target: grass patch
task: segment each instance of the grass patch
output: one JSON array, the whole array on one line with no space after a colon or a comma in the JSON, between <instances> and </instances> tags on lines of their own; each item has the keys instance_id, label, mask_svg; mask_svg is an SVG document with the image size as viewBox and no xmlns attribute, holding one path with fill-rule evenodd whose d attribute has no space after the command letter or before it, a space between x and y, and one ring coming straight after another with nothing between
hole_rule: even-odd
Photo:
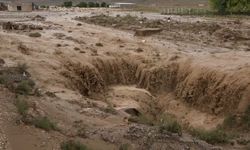
<instances>
[{"instance_id":1,"label":"grass patch","mask_svg":"<svg viewBox=\"0 0 250 150\"><path fill-rule=\"evenodd\" d=\"M27 112L29 108L28 104L25 100L18 98L17 97L15 104L16 107L19 114L23 116L26 116Z\"/></svg>"},{"instance_id":2,"label":"grass patch","mask_svg":"<svg viewBox=\"0 0 250 150\"><path fill-rule=\"evenodd\" d=\"M18 84L15 90L16 93L24 95L27 95L31 93L34 86L35 85L33 81L31 80L23 80L19 83Z\"/></svg>"},{"instance_id":3,"label":"grass patch","mask_svg":"<svg viewBox=\"0 0 250 150\"><path fill-rule=\"evenodd\" d=\"M129 150L130 146L127 142L126 144L124 144L120 145L119 150Z\"/></svg>"},{"instance_id":4,"label":"grass patch","mask_svg":"<svg viewBox=\"0 0 250 150\"><path fill-rule=\"evenodd\" d=\"M159 132L161 133L165 133L167 131L172 133L176 133L181 136L182 134L182 128L180 124L175 120L169 120L165 122L160 125L159 126Z\"/></svg>"},{"instance_id":5,"label":"grass patch","mask_svg":"<svg viewBox=\"0 0 250 150\"><path fill-rule=\"evenodd\" d=\"M109 104L106 108L105 107L103 111L107 113L113 114L117 114L117 112L111 104Z\"/></svg>"},{"instance_id":6,"label":"grass patch","mask_svg":"<svg viewBox=\"0 0 250 150\"><path fill-rule=\"evenodd\" d=\"M21 73L27 72L28 67L27 64L23 63L24 64L18 64L16 68L17 68L18 72Z\"/></svg>"},{"instance_id":7,"label":"grass patch","mask_svg":"<svg viewBox=\"0 0 250 150\"><path fill-rule=\"evenodd\" d=\"M222 127L227 128L231 128L236 127L238 123L237 124L237 120L236 117L232 115L228 115L227 118L226 116L223 122Z\"/></svg>"},{"instance_id":8,"label":"grass patch","mask_svg":"<svg viewBox=\"0 0 250 150\"><path fill-rule=\"evenodd\" d=\"M61 145L61 150L88 150L87 147L79 142L74 141L72 140L68 140L70 141L63 142Z\"/></svg>"},{"instance_id":9,"label":"grass patch","mask_svg":"<svg viewBox=\"0 0 250 150\"><path fill-rule=\"evenodd\" d=\"M241 123L242 123L244 129L249 130L250 130L250 106L248 106L247 110L246 110L241 119Z\"/></svg>"},{"instance_id":10,"label":"grass patch","mask_svg":"<svg viewBox=\"0 0 250 150\"><path fill-rule=\"evenodd\" d=\"M196 137L207 142L211 144L228 143L229 141L232 137L227 134L226 132L221 129L216 129L208 131L200 129L191 129L191 134Z\"/></svg>"},{"instance_id":11,"label":"grass patch","mask_svg":"<svg viewBox=\"0 0 250 150\"><path fill-rule=\"evenodd\" d=\"M29 95L32 91L35 86L34 80L30 79L30 74L26 71L28 67L27 66L26 64L19 64L15 67L7 67L1 70L0 71L0 84L2 84L11 91L17 94L25 95Z\"/></svg>"},{"instance_id":12,"label":"grass patch","mask_svg":"<svg viewBox=\"0 0 250 150\"><path fill-rule=\"evenodd\" d=\"M33 32L35 33L31 33L30 32L29 37L41 37L41 34L38 32Z\"/></svg>"},{"instance_id":13,"label":"grass patch","mask_svg":"<svg viewBox=\"0 0 250 150\"><path fill-rule=\"evenodd\" d=\"M154 125L154 120L149 117L148 117L144 115L141 115L137 116L132 116L129 118L128 119L129 122L137 123L141 124L152 125L150 126Z\"/></svg>"},{"instance_id":14,"label":"grass patch","mask_svg":"<svg viewBox=\"0 0 250 150\"><path fill-rule=\"evenodd\" d=\"M32 123L35 127L42 129L46 131L55 130L57 130L56 124L50 120L48 119L50 118L44 117L37 117L39 118L35 118Z\"/></svg>"}]
</instances>

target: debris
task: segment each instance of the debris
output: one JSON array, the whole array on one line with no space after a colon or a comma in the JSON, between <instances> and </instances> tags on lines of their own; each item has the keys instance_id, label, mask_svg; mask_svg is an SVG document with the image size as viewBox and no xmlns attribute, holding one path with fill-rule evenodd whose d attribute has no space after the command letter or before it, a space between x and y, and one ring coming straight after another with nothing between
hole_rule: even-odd
<instances>
[{"instance_id":1,"label":"debris","mask_svg":"<svg viewBox=\"0 0 250 150\"><path fill-rule=\"evenodd\" d=\"M2 26L3 30L43 30L43 27L38 25L30 24L15 23L13 22L6 22L2 23Z\"/></svg>"},{"instance_id":2,"label":"debris","mask_svg":"<svg viewBox=\"0 0 250 150\"><path fill-rule=\"evenodd\" d=\"M143 49L139 47L139 48L136 49L136 52L141 53L139 52L143 52Z\"/></svg>"},{"instance_id":3,"label":"debris","mask_svg":"<svg viewBox=\"0 0 250 150\"><path fill-rule=\"evenodd\" d=\"M0 58L0 67L4 65L5 63L4 59Z\"/></svg>"},{"instance_id":4,"label":"debris","mask_svg":"<svg viewBox=\"0 0 250 150\"><path fill-rule=\"evenodd\" d=\"M158 28L141 28L143 29L139 29L135 30L135 36L147 36L158 33L162 31L162 29Z\"/></svg>"},{"instance_id":5,"label":"debris","mask_svg":"<svg viewBox=\"0 0 250 150\"><path fill-rule=\"evenodd\" d=\"M101 47L103 47L103 44L101 43L96 43L96 46Z\"/></svg>"}]
</instances>

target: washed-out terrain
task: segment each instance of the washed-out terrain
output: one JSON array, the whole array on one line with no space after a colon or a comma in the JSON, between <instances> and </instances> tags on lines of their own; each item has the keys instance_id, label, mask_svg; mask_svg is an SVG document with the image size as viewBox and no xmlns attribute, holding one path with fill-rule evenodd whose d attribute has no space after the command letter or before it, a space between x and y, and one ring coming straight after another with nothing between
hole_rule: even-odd
<instances>
[{"instance_id":1,"label":"washed-out terrain","mask_svg":"<svg viewBox=\"0 0 250 150\"><path fill-rule=\"evenodd\" d=\"M41 11L25 13L5 12L0 12L0 145L0 149L17 150L52 150L61 149L66 141L78 141L91 150L115 150L119 149L146 150L160 150L171 149L176 150L189 149L194 150L227 149L249 149L250 109L250 48L250 22L249 17L205 17L183 16L170 16L153 13L145 13L107 9L78 9L74 11Z\"/></svg>"}]
</instances>

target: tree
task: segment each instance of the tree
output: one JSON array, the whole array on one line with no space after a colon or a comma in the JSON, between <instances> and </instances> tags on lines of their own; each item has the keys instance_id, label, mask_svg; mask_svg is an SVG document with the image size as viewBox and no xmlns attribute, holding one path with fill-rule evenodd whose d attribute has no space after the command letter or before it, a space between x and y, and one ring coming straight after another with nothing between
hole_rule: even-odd
<instances>
[{"instance_id":1,"label":"tree","mask_svg":"<svg viewBox=\"0 0 250 150\"><path fill-rule=\"evenodd\" d=\"M71 7L72 7L72 1L67 1L65 2L64 2L63 6L68 8Z\"/></svg>"},{"instance_id":2,"label":"tree","mask_svg":"<svg viewBox=\"0 0 250 150\"><path fill-rule=\"evenodd\" d=\"M100 7L100 4L99 3L95 3L95 7Z\"/></svg>"},{"instance_id":3,"label":"tree","mask_svg":"<svg viewBox=\"0 0 250 150\"><path fill-rule=\"evenodd\" d=\"M101 7L107 7L107 3L103 2L101 3Z\"/></svg>"},{"instance_id":4,"label":"tree","mask_svg":"<svg viewBox=\"0 0 250 150\"><path fill-rule=\"evenodd\" d=\"M87 3L85 2L81 2L75 6L83 8L81 7L87 7Z\"/></svg>"},{"instance_id":5,"label":"tree","mask_svg":"<svg viewBox=\"0 0 250 150\"><path fill-rule=\"evenodd\" d=\"M93 2L88 2L88 7L95 7L95 3Z\"/></svg>"},{"instance_id":6,"label":"tree","mask_svg":"<svg viewBox=\"0 0 250 150\"><path fill-rule=\"evenodd\" d=\"M221 14L230 13L239 13L250 12L250 0L210 0L210 3L211 7L219 13Z\"/></svg>"}]
</instances>

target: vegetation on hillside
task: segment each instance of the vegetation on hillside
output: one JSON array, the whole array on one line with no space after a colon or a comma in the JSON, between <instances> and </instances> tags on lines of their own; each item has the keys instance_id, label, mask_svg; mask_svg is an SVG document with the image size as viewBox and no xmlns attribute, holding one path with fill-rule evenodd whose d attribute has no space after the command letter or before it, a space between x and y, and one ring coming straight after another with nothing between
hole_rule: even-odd
<instances>
[{"instance_id":1,"label":"vegetation on hillside","mask_svg":"<svg viewBox=\"0 0 250 150\"><path fill-rule=\"evenodd\" d=\"M210 6L220 14L235 13L239 14L246 13L250 13L250 0L210 0Z\"/></svg>"}]
</instances>

